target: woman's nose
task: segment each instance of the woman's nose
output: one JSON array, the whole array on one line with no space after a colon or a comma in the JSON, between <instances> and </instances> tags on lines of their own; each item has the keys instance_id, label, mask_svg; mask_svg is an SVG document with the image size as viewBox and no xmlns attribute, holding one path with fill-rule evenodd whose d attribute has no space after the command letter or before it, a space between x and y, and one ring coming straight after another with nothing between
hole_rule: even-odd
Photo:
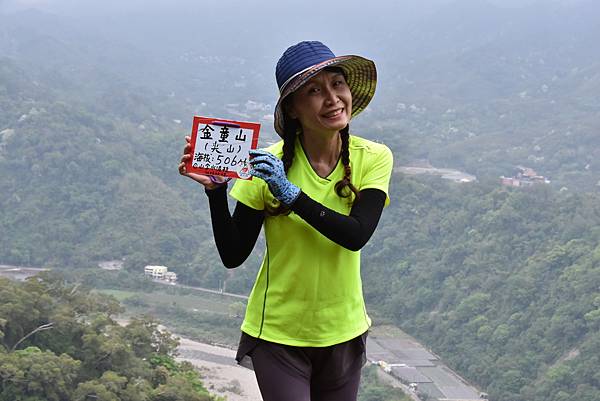
<instances>
[{"instance_id":1,"label":"woman's nose","mask_svg":"<svg viewBox=\"0 0 600 401\"><path fill-rule=\"evenodd\" d=\"M325 90L324 88L325 96L325 100L327 104L336 104L339 99L336 92L331 88L326 88Z\"/></svg>"}]
</instances>

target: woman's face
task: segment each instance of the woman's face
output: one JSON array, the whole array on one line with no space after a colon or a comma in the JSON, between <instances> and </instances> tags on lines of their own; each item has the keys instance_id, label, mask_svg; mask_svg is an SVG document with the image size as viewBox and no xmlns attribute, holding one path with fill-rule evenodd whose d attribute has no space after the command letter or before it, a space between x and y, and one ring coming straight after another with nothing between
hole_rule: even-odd
<instances>
[{"instance_id":1,"label":"woman's face","mask_svg":"<svg viewBox=\"0 0 600 401\"><path fill-rule=\"evenodd\" d=\"M349 123L352 111L352 95L342 72L324 70L317 74L293 94L288 111L289 116L299 121L304 132L325 133L337 133Z\"/></svg>"}]
</instances>

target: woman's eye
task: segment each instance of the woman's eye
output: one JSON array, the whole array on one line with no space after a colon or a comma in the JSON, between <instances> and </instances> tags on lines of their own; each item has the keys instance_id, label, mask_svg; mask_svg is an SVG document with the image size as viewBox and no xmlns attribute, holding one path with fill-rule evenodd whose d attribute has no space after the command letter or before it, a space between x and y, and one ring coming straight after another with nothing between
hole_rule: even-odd
<instances>
[{"instance_id":1,"label":"woman's eye","mask_svg":"<svg viewBox=\"0 0 600 401\"><path fill-rule=\"evenodd\" d=\"M309 89L309 93L317 93L319 92L319 88L315 87Z\"/></svg>"},{"instance_id":2,"label":"woman's eye","mask_svg":"<svg viewBox=\"0 0 600 401\"><path fill-rule=\"evenodd\" d=\"M345 83L341 80L337 80L335 81L334 82L334 86L339 86L344 84Z\"/></svg>"}]
</instances>

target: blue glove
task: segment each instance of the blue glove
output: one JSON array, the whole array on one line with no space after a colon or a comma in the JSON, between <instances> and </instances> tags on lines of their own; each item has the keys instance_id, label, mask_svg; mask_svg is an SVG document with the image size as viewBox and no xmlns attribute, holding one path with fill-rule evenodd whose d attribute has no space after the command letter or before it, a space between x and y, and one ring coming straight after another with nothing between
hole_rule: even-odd
<instances>
[{"instance_id":1,"label":"blue glove","mask_svg":"<svg viewBox=\"0 0 600 401\"><path fill-rule=\"evenodd\" d=\"M299 188L290 182L287 178L282 161L272 154L262 150L251 150L250 153L251 158L249 163L252 167L250 174L255 177L263 179L267 184L273 196L286 206L291 206L301 192Z\"/></svg>"}]
</instances>

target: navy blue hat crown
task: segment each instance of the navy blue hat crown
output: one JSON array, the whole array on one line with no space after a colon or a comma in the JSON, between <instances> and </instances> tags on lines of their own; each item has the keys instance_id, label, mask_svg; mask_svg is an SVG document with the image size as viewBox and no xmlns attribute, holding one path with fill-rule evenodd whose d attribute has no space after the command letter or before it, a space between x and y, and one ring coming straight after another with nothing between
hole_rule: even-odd
<instances>
[{"instance_id":1,"label":"navy blue hat crown","mask_svg":"<svg viewBox=\"0 0 600 401\"><path fill-rule=\"evenodd\" d=\"M290 47L283 53L276 66L276 79L280 92L286 83L292 78L301 72L313 66L336 57L334 53L323 43L316 41L304 41Z\"/></svg>"}]
</instances>

